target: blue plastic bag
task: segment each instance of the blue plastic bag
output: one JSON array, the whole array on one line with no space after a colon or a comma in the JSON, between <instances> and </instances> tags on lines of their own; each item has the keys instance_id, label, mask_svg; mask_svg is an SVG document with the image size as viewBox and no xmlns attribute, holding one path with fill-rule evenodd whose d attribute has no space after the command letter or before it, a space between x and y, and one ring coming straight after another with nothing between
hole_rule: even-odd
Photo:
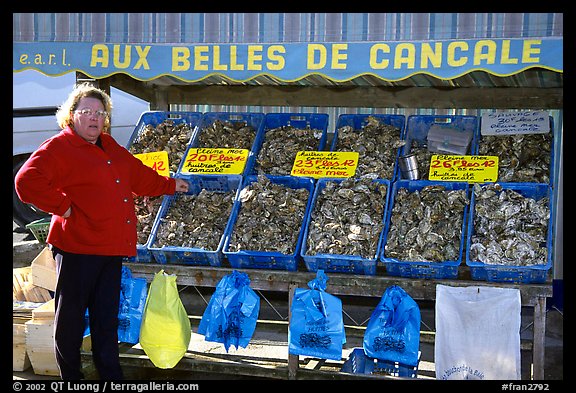
<instances>
[{"instance_id":1,"label":"blue plastic bag","mask_svg":"<svg viewBox=\"0 0 576 393\"><path fill-rule=\"evenodd\" d=\"M248 274L234 270L231 274L224 276L218 284L204 312L198 328L198 333L204 335L206 341L216 342L224 344L226 352L232 344L237 348L241 347L245 348L249 344L255 329L259 313L260 303L260 297L249 287L250 281Z\"/></svg>"},{"instance_id":2,"label":"blue plastic bag","mask_svg":"<svg viewBox=\"0 0 576 393\"><path fill-rule=\"evenodd\" d=\"M309 289L299 288L295 290L291 308L291 315L288 338L289 344L289 353L295 355L305 355L324 359L341 360L342 354L342 347L346 342L342 313L342 304L340 299L325 292L327 277L322 269L318 269L316 278L308 283Z\"/></svg>"},{"instance_id":3,"label":"blue plastic bag","mask_svg":"<svg viewBox=\"0 0 576 393\"><path fill-rule=\"evenodd\" d=\"M419 350L421 317L419 308L416 302L399 286L392 286L387 288L376 308L372 313L363 338L363 346L365 353L368 357L390 362L397 362L405 365L418 366L418 354Z\"/></svg>"},{"instance_id":4,"label":"blue plastic bag","mask_svg":"<svg viewBox=\"0 0 576 393\"><path fill-rule=\"evenodd\" d=\"M118 335L118 341L134 344L139 343L139 337L143 312L148 292L146 280L143 278L134 278L129 268L123 265L122 272L120 298L118 320L119 318Z\"/></svg>"},{"instance_id":5,"label":"blue plastic bag","mask_svg":"<svg viewBox=\"0 0 576 393\"><path fill-rule=\"evenodd\" d=\"M148 292L146 279L142 278L133 278L131 271L128 267L123 266L122 271L120 297L118 319L118 341L134 344L139 343L139 337L143 312ZM86 309L85 318L85 325L84 336L90 335L89 317L89 313Z\"/></svg>"}]
</instances>

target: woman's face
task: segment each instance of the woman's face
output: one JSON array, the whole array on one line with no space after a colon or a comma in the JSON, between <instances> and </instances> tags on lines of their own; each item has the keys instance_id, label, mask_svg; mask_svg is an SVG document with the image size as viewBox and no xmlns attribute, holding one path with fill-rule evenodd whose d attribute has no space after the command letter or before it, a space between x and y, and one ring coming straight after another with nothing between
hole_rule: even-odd
<instances>
[{"instance_id":1,"label":"woman's face","mask_svg":"<svg viewBox=\"0 0 576 393\"><path fill-rule=\"evenodd\" d=\"M76 110L73 113L73 117L74 129L78 135L88 142L95 144L104 127L106 118L103 104L99 99L91 97L84 97L79 100Z\"/></svg>"}]
</instances>

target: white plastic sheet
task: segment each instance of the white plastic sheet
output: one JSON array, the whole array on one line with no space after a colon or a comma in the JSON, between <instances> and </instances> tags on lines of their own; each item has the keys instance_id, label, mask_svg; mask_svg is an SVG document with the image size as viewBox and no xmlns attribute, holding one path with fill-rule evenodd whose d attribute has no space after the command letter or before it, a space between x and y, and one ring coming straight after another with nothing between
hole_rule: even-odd
<instances>
[{"instance_id":1,"label":"white plastic sheet","mask_svg":"<svg viewBox=\"0 0 576 393\"><path fill-rule=\"evenodd\" d=\"M521 309L520 291L518 289L481 286L456 287L436 285L436 328L435 351L436 378L444 380L466 379L485 380L517 380L521 378L520 337Z\"/></svg>"}]
</instances>

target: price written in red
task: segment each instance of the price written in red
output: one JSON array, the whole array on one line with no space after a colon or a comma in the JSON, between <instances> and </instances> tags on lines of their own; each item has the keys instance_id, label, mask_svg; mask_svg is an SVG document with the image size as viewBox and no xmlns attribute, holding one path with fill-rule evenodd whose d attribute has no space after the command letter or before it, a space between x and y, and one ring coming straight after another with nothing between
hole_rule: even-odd
<instances>
[{"instance_id":1,"label":"price written in red","mask_svg":"<svg viewBox=\"0 0 576 393\"><path fill-rule=\"evenodd\" d=\"M165 176L169 176L170 174L168 153L165 151L158 151L156 152L151 152L147 153L135 154L134 156L138 158L146 165L150 167L154 170L161 175Z\"/></svg>"},{"instance_id":2,"label":"price written in red","mask_svg":"<svg viewBox=\"0 0 576 393\"><path fill-rule=\"evenodd\" d=\"M478 156L432 155L430 163L429 180L454 181L479 182L493 182L497 180L498 170L498 156Z\"/></svg>"},{"instance_id":3,"label":"price written in red","mask_svg":"<svg viewBox=\"0 0 576 393\"><path fill-rule=\"evenodd\" d=\"M209 174L213 173L228 174L241 174L244 169L247 159L249 151L245 149L213 148L190 148L187 154L182 170L183 173L202 173Z\"/></svg>"}]
</instances>

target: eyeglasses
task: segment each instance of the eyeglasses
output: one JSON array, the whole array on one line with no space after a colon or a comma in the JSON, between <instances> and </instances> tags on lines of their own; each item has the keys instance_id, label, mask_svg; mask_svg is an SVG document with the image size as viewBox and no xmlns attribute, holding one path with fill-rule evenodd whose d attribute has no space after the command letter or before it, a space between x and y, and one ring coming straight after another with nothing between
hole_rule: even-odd
<instances>
[{"instance_id":1,"label":"eyeglasses","mask_svg":"<svg viewBox=\"0 0 576 393\"><path fill-rule=\"evenodd\" d=\"M73 111L75 112L82 115L90 117L94 114L96 117L100 117L103 118L108 116L108 112L103 110L98 110L94 112L93 110L86 108L85 109L77 110Z\"/></svg>"}]
</instances>

